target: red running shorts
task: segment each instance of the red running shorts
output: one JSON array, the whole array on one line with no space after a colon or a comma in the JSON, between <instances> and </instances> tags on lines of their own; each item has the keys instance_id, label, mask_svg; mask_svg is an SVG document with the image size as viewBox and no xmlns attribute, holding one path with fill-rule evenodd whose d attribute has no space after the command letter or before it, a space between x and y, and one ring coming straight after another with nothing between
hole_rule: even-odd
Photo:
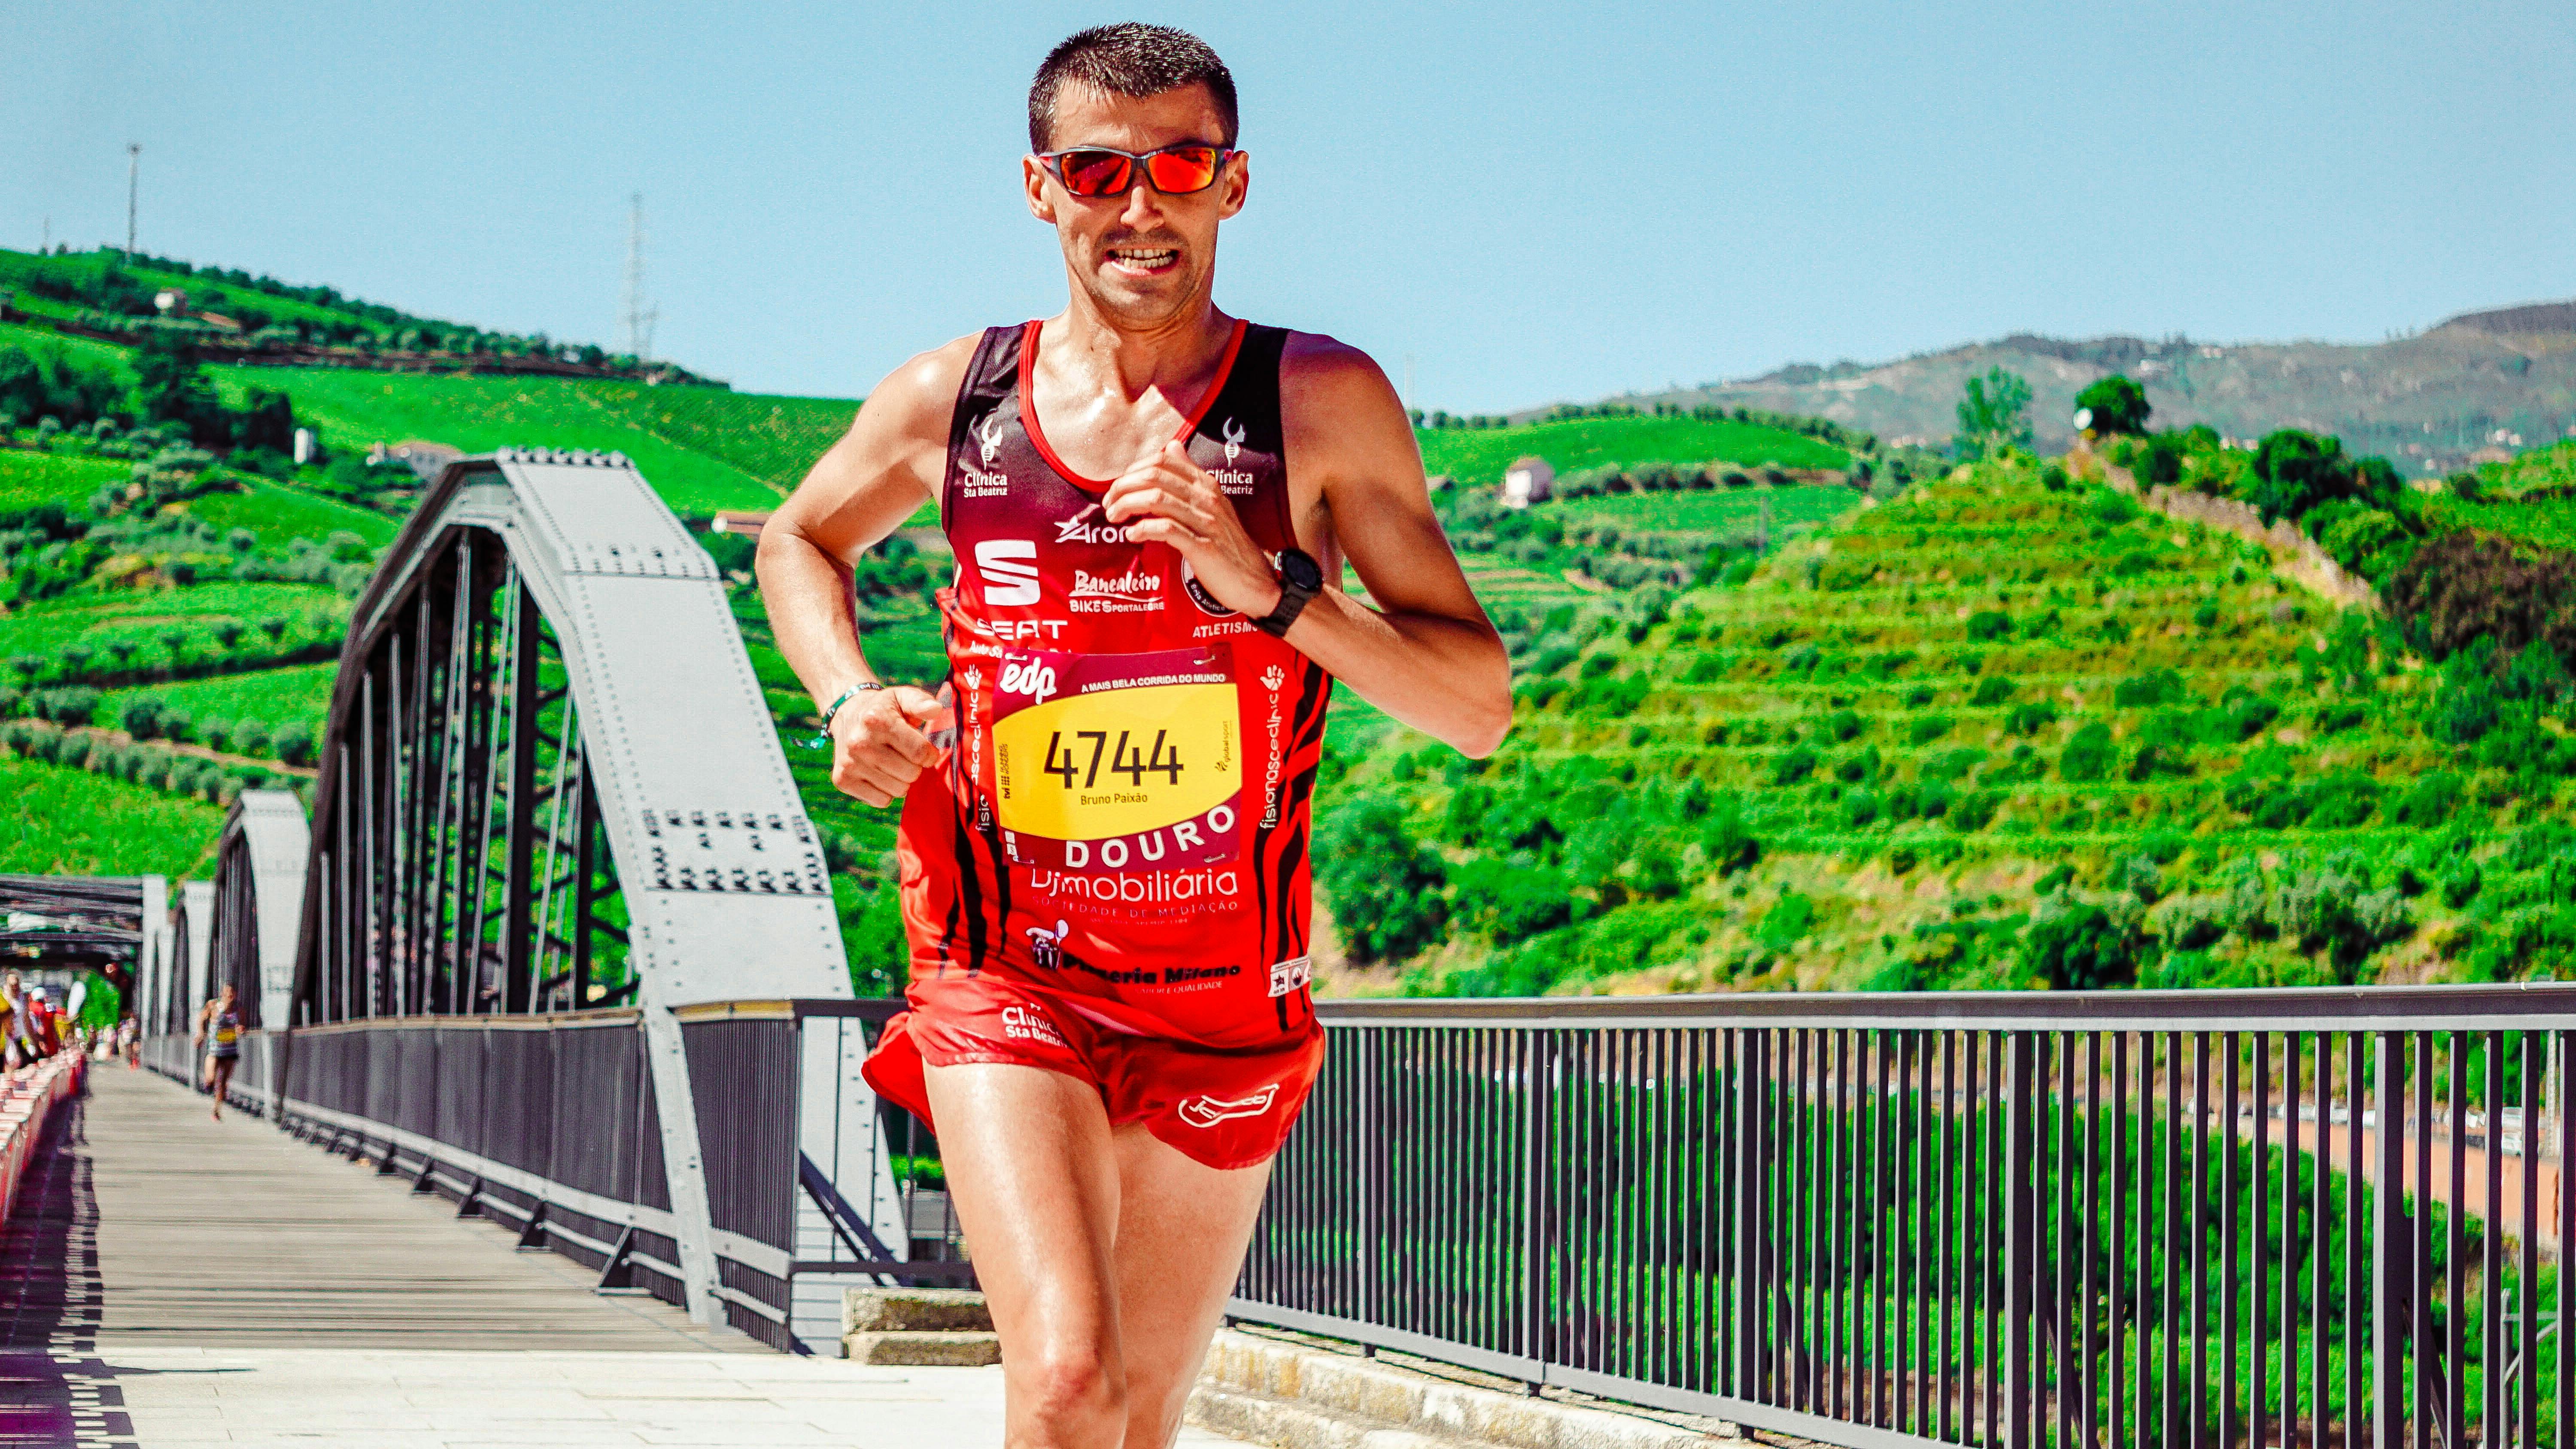
<instances>
[{"instance_id":1,"label":"red running shorts","mask_svg":"<svg viewBox=\"0 0 2576 1449\"><path fill-rule=\"evenodd\" d=\"M1123 1031L1083 1014L1065 995L1038 992L991 972L915 978L906 992L912 1010L891 1020L862 1070L872 1088L937 1128L927 1099L923 1067L990 1062L1037 1067L1080 1079L1098 1090L1113 1127L1139 1122L1157 1139L1211 1169L1232 1170L1256 1166L1276 1154L1308 1096L1324 1057L1323 1032L1310 1018L1307 1032L1280 1045L1227 1051Z\"/></svg>"}]
</instances>

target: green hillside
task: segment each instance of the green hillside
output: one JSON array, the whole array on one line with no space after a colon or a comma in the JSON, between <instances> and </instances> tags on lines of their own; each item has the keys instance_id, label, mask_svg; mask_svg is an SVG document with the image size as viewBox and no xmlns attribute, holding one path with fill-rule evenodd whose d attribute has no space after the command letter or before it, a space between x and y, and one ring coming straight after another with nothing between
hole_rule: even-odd
<instances>
[{"instance_id":1,"label":"green hillside","mask_svg":"<svg viewBox=\"0 0 2576 1449\"><path fill-rule=\"evenodd\" d=\"M2129 497L2024 462L1982 465L1856 512L1847 525L1673 600L1639 589L1618 612L1552 618L1522 679L1512 738L1481 764L1399 729L1337 767L1319 838L1320 871L1343 939L1358 957L1407 961L1409 990L1446 991L2250 984L2508 975L2546 968L2576 942L2576 916L2548 866L2576 842L2564 819L2563 687L2499 685L2464 657L2434 668L2379 620L2336 613L2275 576L2264 550L2142 511Z\"/></svg>"},{"instance_id":2,"label":"green hillside","mask_svg":"<svg viewBox=\"0 0 2576 1449\"><path fill-rule=\"evenodd\" d=\"M50 502L75 509L100 488L126 479L131 467L116 460L19 451L0 451L0 514L18 514Z\"/></svg>"},{"instance_id":3,"label":"green hillside","mask_svg":"<svg viewBox=\"0 0 2576 1449\"><path fill-rule=\"evenodd\" d=\"M775 506L853 418L856 402L738 394L707 388L537 377L431 376L356 370L227 367L211 369L227 402L239 406L253 387L282 389L293 401L296 416L334 450L363 452L373 444L424 439L475 453L515 445L619 451L632 458L676 510L699 517L719 509L767 509Z\"/></svg>"},{"instance_id":4,"label":"green hillside","mask_svg":"<svg viewBox=\"0 0 2576 1449\"><path fill-rule=\"evenodd\" d=\"M145 874L203 878L211 876L222 811L212 804L72 769L0 757L0 789L9 803L0 810L0 871L31 874L118 875Z\"/></svg>"},{"instance_id":5,"label":"green hillside","mask_svg":"<svg viewBox=\"0 0 2576 1449\"><path fill-rule=\"evenodd\" d=\"M1437 428L1416 430L1427 472L1448 475L1469 486L1493 486L1509 463L1526 454L1546 458L1559 474L1606 466L1620 466L1658 460L1673 463L1723 461L1749 466L1772 464L1789 468L1841 470L1850 466L1851 454L1824 442L1756 424L1680 417L1637 416L1565 420L1494 429Z\"/></svg>"}]
</instances>

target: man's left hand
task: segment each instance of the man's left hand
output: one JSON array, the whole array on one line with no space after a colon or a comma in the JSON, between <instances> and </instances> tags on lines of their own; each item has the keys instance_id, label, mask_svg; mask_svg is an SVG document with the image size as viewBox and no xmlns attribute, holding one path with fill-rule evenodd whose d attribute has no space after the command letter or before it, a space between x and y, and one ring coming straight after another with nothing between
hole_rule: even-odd
<instances>
[{"instance_id":1,"label":"man's left hand","mask_svg":"<svg viewBox=\"0 0 2576 1449\"><path fill-rule=\"evenodd\" d=\"M1176 439L1125 472L1111 484L1104 501L1104 514L1111 523L1126 524L1130 542L1164 542L1180 552L1201 587L1219 602L1251 618L1265 617L1275 609L1283 593L1271 562L1246 531L1232 503L1213 478L1190 459L1183 443Z\"/></svg>"}]
</instances>

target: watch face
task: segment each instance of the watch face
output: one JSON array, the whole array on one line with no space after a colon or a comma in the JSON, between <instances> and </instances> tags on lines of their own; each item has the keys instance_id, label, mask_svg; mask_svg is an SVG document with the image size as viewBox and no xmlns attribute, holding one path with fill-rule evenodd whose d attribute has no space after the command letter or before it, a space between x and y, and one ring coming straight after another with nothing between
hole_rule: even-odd
<instances>
[{"instance_id":1,"label":"watch face","mask_svg":"<svg viewBox=\"0 0 2576 1449\"><path fill-rule=\"evenodd\" d=\"M1309 591L1320 589L1323 580L1319 565L1313 558L1300 550L1289 549L1282 552L1279 559L1279 566L1283 578L1299 589Z\"/></svg>"}]
</instances>

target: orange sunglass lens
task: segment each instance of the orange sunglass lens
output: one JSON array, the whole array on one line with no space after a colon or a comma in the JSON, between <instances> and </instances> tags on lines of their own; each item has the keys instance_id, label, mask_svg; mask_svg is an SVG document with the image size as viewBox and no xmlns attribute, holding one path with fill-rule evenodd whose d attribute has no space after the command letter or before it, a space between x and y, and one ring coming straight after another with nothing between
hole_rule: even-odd
<instances>
[{"instance_id":1,"label":"orange sunglass lens","mask_svg":"<svg viewBox=\"0 0 2576 1449\"><path fill-rule=\"evenodd\" d=\"M1146 159L1156 189L1171 194L1184 194L1203 190L1213 183L1218 169L1220 152L1215 148L1200 147L1158 152Z\"/></svg>"},{"instance_id":2,"label":"orange sunglass lens","mask_svg":"<svg viewBox=\"0 0 2576 1449\"><path fill-rule=\"evenodd\" d=\"M1070 192L1080 197L1096 197L1114 194L1127 190L1131 173L1129 158L1115 152L1103 151L1076 151L1060 157L1060 177Z\"/></svg>"}]
</instances>

